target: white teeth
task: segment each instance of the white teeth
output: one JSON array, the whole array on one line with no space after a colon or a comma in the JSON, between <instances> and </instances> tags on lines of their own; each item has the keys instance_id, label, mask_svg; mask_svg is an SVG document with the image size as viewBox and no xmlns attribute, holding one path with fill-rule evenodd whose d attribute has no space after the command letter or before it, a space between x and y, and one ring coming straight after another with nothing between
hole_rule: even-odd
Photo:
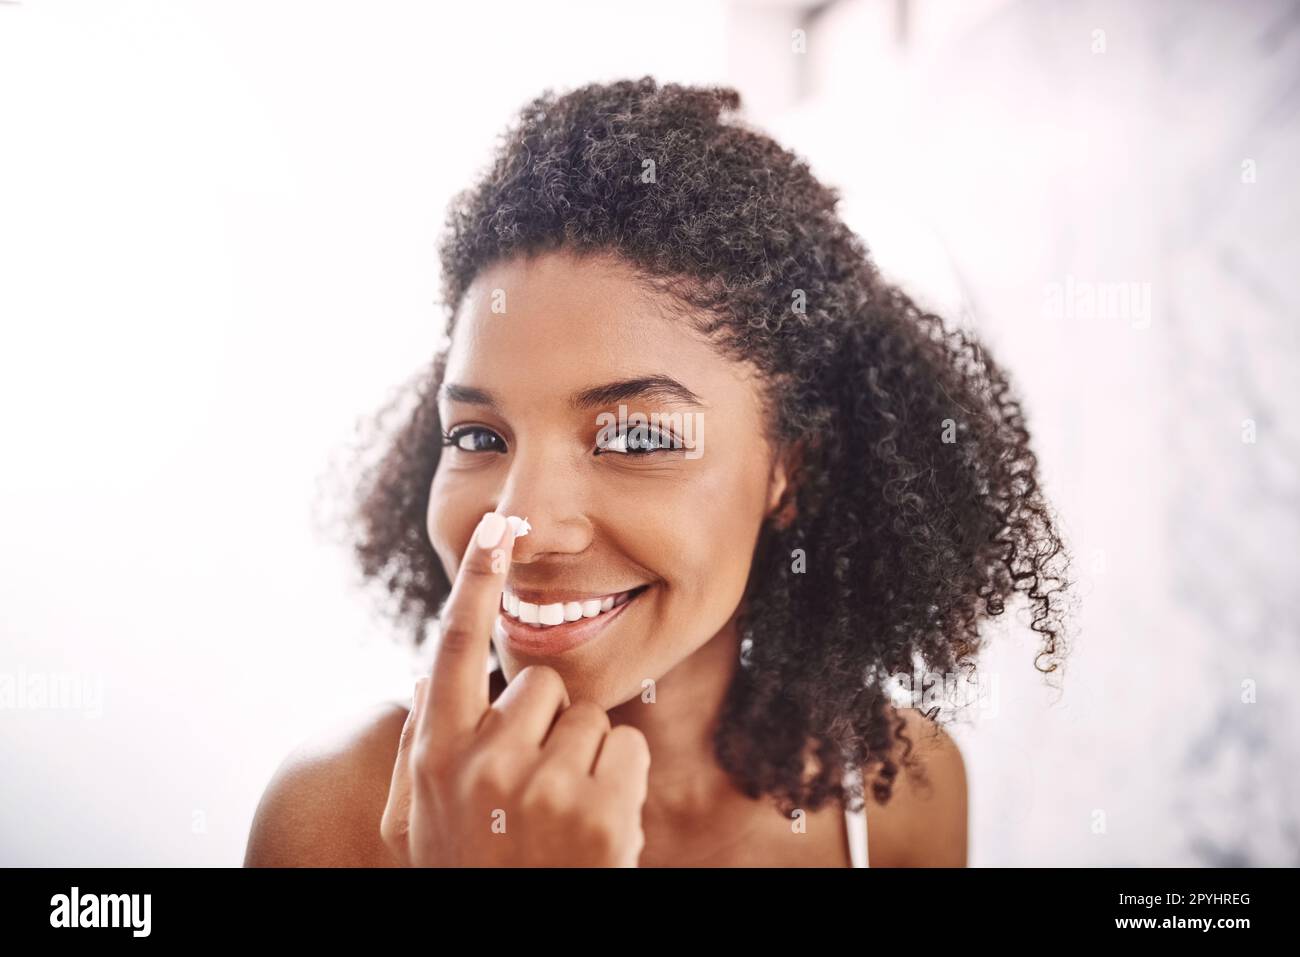
<instances>
[{"instance_id":1,"label":"white teeth","mask_svg":"<svg viewBox=\"0 0 1300 957\"><path fill-rule=\"evenodd\" d=\"M604 598L539 605L520 600L518 596L507 590L502 592L502 608L505 613L525 623L545 627L550 627L566 622L573 622L583 618L592 618L615 608L615 596L608 596Z\"/></svg>"}]
</instances>

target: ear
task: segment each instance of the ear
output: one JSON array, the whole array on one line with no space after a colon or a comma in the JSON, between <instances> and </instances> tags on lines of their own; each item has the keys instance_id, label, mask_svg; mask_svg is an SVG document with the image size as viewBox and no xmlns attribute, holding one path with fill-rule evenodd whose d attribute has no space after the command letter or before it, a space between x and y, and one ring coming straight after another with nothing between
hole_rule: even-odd
<instances>
[{"instance_id":1,"label":"ear","mask_svg":"<svg viewBox=\"0 0 1300 957\"><path fill-rule=\"evenodd\" d=\"M795 501L799 473L803 463L804 451L804 444L802 440L780 450L774 458L769 478L765 518L772 518L777 528L785 529L797 516L797 509Z\"/></svg>"}]
</instances>

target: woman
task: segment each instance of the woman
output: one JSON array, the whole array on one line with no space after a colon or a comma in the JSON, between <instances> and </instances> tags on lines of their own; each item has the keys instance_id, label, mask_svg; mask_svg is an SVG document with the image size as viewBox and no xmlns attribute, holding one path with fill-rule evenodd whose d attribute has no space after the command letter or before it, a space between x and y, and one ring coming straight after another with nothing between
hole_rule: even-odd
<instances>
[{"instance_id":1,"label":"woman","mask_svg":"<svg viewBox=\"0 0 1300 957\"><path fill-rule=\"evenodd\" d=\"M1021 595L1042 643L1039 668L1051 672L1064 648L1060 617L1065 555L1041 492L1026 426L1003 373L979 343L927 313L879 276L863 244L837 217L837 192L819 183L799 158L727 114L740 106L734 90L684 87L643 78L541 96L523 110L481 183L455 200L441 252L450 339L417 383L414 412L362 487L358 555L364 572L390 590L419 644L430 621L440 626L432 663L407 706L385 705L344 736L305 744L282 764L256 812L247 865L965 866L967 789L961 753L928 713L890 703L889 677L923 669L948 675L973 666L982 622Z\"/></svg>"}]
</instances>

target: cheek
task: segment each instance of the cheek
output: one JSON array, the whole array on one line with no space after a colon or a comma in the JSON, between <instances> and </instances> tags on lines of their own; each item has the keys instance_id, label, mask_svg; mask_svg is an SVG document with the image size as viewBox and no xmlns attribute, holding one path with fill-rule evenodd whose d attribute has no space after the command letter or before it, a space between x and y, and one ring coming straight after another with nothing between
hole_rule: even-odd
<instances>
[{"instance_id":1,"label":"cheek","mask_svg":"<svg viewBox=\"0 0 1300 957\"><path fill-rule=\"evenodd\" d=\"M661 573L669 587L669 615L684 620L688 617L712 629L723 625L739 604L749 578L754 548L761 525L765 489L752 478L761 470L732 470L708 477L693 488L688 501L683 502L669 521L656 521L647 527L658 538L655 547L659 553Z\"/></svg>"},{"instance_id":2,"label":"cheek","mask_svg":"<svg viewBox=\"0 0 1300 957\"><path fill-rule=\"evenodd\" d=\"M431 485L429 505L426 514L426 532L449 581L454 580L462 557L480 516L491 508L483 502L482 496L462 483L446 480L440 469Z\"/></svg>"}]
</instances>

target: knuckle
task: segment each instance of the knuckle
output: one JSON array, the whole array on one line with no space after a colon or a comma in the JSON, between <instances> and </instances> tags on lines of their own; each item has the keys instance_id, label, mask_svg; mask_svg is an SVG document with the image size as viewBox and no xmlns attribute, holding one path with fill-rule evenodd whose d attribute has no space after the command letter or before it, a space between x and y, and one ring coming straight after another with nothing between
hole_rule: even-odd
<instances>
[{"instance_id":1,"label":"knuckle","mask_svg":"<svg viewBox=\"0 0 1300 957\"><path fill-rule=\"evenodd\" d=\"M547 665L529 665L522 670L516 680L522 679L531 684L535 683L541 687L561 694L565 692L565 685L563 679L557 670Z\"/></svg>"},{"instance_id":2,"label":"knuckle","mask_svg":"<svg viewBox=\"0 0 1300 957\"><path fill-rule=\"evenodd\" d=\"M452 611L444 617L441 624L439 640L441 647L451 652L456 653L470 649L477 644L475 627L466 617L463 613Z\"/></svg>"},{"instance_id":3,"label":"knuckle","mask_svg":"<svg viewBox=\"0 0 1300 957\"><path fill-rule=\"evenodd\" d=\"M465 783L472 796L479 798L497 798L510 793L513 789L514 771L514 763L510 756L498 749L478 754L469 764L465 771Z\"/></svg>"},{"instance_id":4,"label":"knuckle","mask_svg":"<svg viewBox=\"0 0 1300 957\"><path fill-rule=\"evenodd\" d=\"M583 838L585 843L602 854L609 854L618 850L622 842L621 828L617 824L609 815L597 815L587 817L583 829Z\"/></svg>"},{"instance_id":5,"label":"knuckle","mask_svg":"<svg viewBox=\"0 0 1300 957\"><path fill-rule=\"evenodd\" d=\"M629 752L642 759L645 764L649 764L650 752L648 741L644 733L637 727L630 725L620 725L611 729L609 736L616 739L622 747L626 747Z\"/></svg>"},{"instance_id":6,"label":"knuckle","mask_svg":"<svg viewBox=\"0 0 1300 957\"><path fill-rule=\"evenodd\" d=\"M382 842L391 849L396 849L404 845L409 831L409 819L389 810L384 813L380 823L380 834Z\"/></svg>"},{"instance_id":7,"label":"knuckle","mask_svg":"<svg viewBox=\"0 0 1300 957\"><path fill-rule=\"evenodd\" d=\"M538 814L548 817L559 817L568 813L577 803L574 799L576 791L574 782L566 771L549 764L545 764L539 768L525 785L520 795L520 804L531 813Z\"/></svg>"},{"instance_id":8,"label":"knuckle","mask_svg":"<svg viewBox=\"0 0 1300 957\"><path fill-rule=\"evenodd\" d=\"M470 550L469 554L462 561L458 577L463 581L479 582L495 578L500 564L500 558L505 553L500 549L494 549L489 552L477 547Z\"/></svg>"},{"instance_id":9,"label":"knuckle","mask_svg":"<svg viewBox=\"0 0 1300 957\"><path fill-rule=\"evenodd\" d=\"M452 769L452 761L425 739L418 737L411 744L409 755L412 780L427 786L445 779Z\"/></svg>"},{"instance_id":10,"label":"knuckle","mask_svg":"<svg viewBox=\"0 0 1300 957\"><path fill-rule=\"evenodd\" d=\"M578 722L584 726L589 726L610 731L611 725L608 714L600 705L590 700L581 700L572 704L565 712L567 720Z\"/></svg>"},{"instance_id":11,"label":"knuckle","mask_svg":"<svg viewBox=\"0 0 1300 957\"><path fill-rule=\"evenodd\" d=\"M411 743L409 750L410 765L413 775L424 775L433 769L435 762L435 757L427 741L417 737Z\"/></svg>"}]
</instances>

